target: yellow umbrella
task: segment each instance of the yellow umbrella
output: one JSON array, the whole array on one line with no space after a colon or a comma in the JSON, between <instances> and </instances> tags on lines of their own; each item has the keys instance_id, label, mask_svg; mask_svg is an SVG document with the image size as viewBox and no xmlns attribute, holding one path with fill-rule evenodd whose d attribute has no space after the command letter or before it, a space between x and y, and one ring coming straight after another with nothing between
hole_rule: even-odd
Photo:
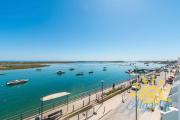
<instances>
[{"instance_id":1,"label":"yellow umbrella","mask_svg":"<svg viewBox=\"0 0 180 120\"><path fill-rule=\"evenodd\" d=\"M158 86L162 86L164 84L164 80L159 80L158 82Z\"/></svg>"},{"instance_id":2,"label":"yellow umbrella","mask_svg":"<svg viewBox=\"0 0 180 120\"><path fill-rule=\"evenodd\" d=\"M148 86L140 90L139 95L138 95L140 100L144 103L146 104L159 103L160 101L161 96L162 98L162 93L160 88L156 86Z\"/></svg>"}]
</instances>

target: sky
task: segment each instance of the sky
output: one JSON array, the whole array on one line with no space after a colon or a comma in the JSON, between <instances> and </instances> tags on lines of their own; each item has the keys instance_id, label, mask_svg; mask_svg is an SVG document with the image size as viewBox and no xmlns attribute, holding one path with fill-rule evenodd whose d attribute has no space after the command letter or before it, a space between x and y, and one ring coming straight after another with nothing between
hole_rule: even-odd
<instances>
[{"instance_id":1,"label":"sky","mask_svg":"<svg viewBox=\"0 0 180 120\"><path fill-rule=\"evenodd\" d=\"M180 0L0 0L0 60L23 60L27 61L36 60L44 61L49 60L62 61L66 60L70 61L83 60L141 60L172 60L179 57L180 47Z\"/></svg>"}]
</instances>

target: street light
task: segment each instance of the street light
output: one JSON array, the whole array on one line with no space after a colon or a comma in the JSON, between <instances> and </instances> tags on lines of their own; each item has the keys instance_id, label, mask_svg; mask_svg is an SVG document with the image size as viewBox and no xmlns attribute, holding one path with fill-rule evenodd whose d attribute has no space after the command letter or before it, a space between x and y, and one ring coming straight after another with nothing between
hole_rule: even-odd
<instances>
[{"instance_id":1,"label":"street light","mask_svg":"<svg viewBox=\"0 0 180 120\"><path fill-rule=\"evenodd\" d=\"M138 105L137 107L137 91L136 89L136 94L135 98L136 104L136 120L138 119L137 114L138 114L137 111L138 113L137 109Z\"/></svg>"},{"instance_id":2,"label":"street light","mask_svg":"<svg viewBox=\"0 0 180 120\"><path fill-rule=\"evenodd\" d=\"M103 99L103 92L104 86L104 82L105 81L101 80L101 84L102 96L102 105L104 100Z\"/></svg>"},{"instance_id":3,"label":"street light","mask_svg":"<svg viewBox=\"0 0 180 120\"><path fill-rule=\"evenodd\" d=\"M164 69L165 75L165 82L166 80L166 73L169 71L166 69Z\"/></svg>"},{"instance_id":4,"label":"street light","mask_svg":"<svg viewBox=\"0 0 180 120\"><path fill-rule=\"evenodd\" d=\"M136 107L135 111L136 115L136 120L138 120L138 104L137 93L138 89L135 90L136 96L135 97ZM136 86L138 86L138 82L140 78L140 74L138 74L137 81L136 85L137 84Z\"/></svg>"}]
</instances>

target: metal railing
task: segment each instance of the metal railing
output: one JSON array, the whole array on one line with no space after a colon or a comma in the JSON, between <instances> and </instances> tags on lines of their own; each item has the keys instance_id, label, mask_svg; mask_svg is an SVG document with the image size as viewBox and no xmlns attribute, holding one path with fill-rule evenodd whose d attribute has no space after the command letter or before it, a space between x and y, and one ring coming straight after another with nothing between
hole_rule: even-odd
<instances>
[{"instance_id":1,"label":"metal railing","mask_svg":"<svg viewBox=\"0 0 180 120\"><path fill-rule=\"evenodd\" d=\"M101 87L84 92L80 93L81 94L69 96L69 104L73 109L70 111L66 111L64 110L63 115L65 115L70 112L74 112L73 111L81 108L98 99L97 96L101 96ZM39 116L41 111L40 107L34 107L36 108L31 108L31 110L18 114L14 115L11 115L11 117L8 117L3 120L30 120ZM58 101L44 105L44 114L49 113L54 110L59 109L63 109L66 105L66 100L65 98ZM132 81L136 79L134 77L133 79L122 82L118 82L114 83L116 87L117 86L121 86L119 85L130 83L128 82ZM104 92L108 92L108 91L112 90L112 85L104 85ZM73 104L74 102L78 102L74 104ZM92 96L96 96L97 97L92 97Z\"/></svg>"}]
</instances>

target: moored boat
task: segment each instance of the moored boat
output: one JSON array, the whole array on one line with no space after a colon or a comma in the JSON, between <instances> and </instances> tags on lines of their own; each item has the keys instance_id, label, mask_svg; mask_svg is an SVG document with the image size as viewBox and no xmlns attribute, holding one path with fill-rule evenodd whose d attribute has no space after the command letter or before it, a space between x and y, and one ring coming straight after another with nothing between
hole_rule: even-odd
<instances>
[{"instance_id":1,"label":"moored boat","mask_svg":"<svg viewBox=\"0 0 180 120\"><path fill-rule=\"evenodd\" d=\"M95 72L91 71L90 70L89 74L93 74Z\"/></svg>"},{"instance_id":2,"label":"moored boat","mask_svg":"<svg viewBox=\"0 0 180 120\"><path fill-rule=\"evenodd\" d=\"M42 69L41 68L37 68L36 71L41 71Z\"/></svg>"},{"instance_id":3,"label":"moored boat","mask_svg":"<svg viewBox=\"0 0 180 120\"><path fill-rule=\"evenodd\" d=\"M71 71L76 70L73 68L68 69Z\"/></svg>"},{"instance_id":4,"label":"moored boat","mask_svg":"<svg viewBox=\"0 0 180 120\"><path fill-rule=\"evenodd\" d=\"M55 73L59 74L57 75L62 75L66 73L63 71L59 71Z\"/></svg>"},{"instance_id":5,"label":"moored boat","mask_svg":"<svg viewBox=\"0 0 180 120\"><path fill-rule=\"evenodd\" d=\"M107 71L106 67L105 69L104 67L103 71Z\"/></svg>"},{"instance_id":6,"label":"moored boat","mask_svg":"<svg viewBox=\"0 0 180 120\"><path fill-rule=\"evenodd\" d=\"M0 73L0 75L5 75L7 73Z\"/></svg>"},{"instance_id":7,"label":"moored boat","mask_svg":"<svg viewBox=\"0 0 180 120\"><path fill-rule=\"evenodd\" d=\"M107 67L103 67L103 71L107 71Z\"/></svg>"},{"instance_id":8,"label":"moored boat","mask_svg":"<svg viewBox=\"0 0 180 120\"><path fill-rule=\"evenodd\" d=\"M83 76L85 74L82 72L78 73L77 72L76 76Z\"/></svg>"},{"instance_id":9,"label":"moored boat","mask_svg":"<svg viewBox=\"0 0 180 120\"><path fill-rule=\"evenodd\" d=\"M13 86L27 83L29 81L27 79L23 79L21 80L16 80L10 81L6 83L6 86Z\"/></svg>"}]
</instances>

